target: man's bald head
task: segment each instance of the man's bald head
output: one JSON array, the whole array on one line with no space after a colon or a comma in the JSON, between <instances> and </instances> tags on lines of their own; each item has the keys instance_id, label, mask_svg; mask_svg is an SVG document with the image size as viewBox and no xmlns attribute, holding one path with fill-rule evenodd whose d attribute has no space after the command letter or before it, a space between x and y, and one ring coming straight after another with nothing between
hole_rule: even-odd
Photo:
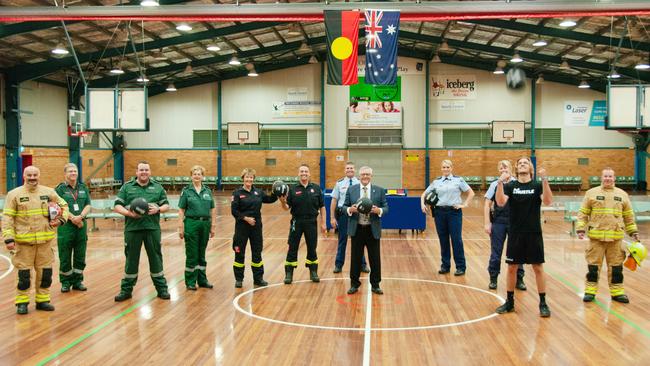
<instances>
[{"instance_id":1,"label":"man's bald head","mask_svg":"<svg viewBox=\"0 0 650 366\"><path fill-rule=\"evenodd\" d=\"M38 186L40 177L40 171L37 167L33 166L29 166L24 169L23 174L23 178L24 184L31 187L35 187Z\"/></svg>"}]
</instances>

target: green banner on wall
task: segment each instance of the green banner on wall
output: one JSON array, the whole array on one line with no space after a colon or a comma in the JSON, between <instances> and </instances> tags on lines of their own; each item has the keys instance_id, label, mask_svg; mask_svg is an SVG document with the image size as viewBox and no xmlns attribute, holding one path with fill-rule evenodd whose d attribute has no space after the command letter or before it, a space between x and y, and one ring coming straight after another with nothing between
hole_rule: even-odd
<instances>
[{"instance_id":1,"label":"green banner on wall","mask_svg":"<svg viewBox=\"0 0 650 366\"><path fill-rule=\"evenodd\" d=\"M398 75L395 85L377 85L365 84L365 77L358 77L359 83L350 86L350 101L352 102L365 101L370 102L393 101L401 102L401 77Z\"/></svg>"}]
</instances>

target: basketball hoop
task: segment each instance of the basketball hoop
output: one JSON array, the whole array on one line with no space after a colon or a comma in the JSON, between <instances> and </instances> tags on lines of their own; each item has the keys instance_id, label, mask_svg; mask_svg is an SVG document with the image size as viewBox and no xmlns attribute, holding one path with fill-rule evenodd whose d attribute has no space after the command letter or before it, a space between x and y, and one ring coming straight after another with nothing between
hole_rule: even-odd
<instances>
[{"instance_id":1,"label":"basketball hoop","mask_svg":"<svg viewBox=\"0 0 650 366\"><path fill-rule=\"evenodd\" d=\"M240 146L244 145L247 139L248 138L238 138L239 144Z\"/></svg>"},{"instance_id":2,"label":"basketball hoop","mask_svg":"<svg viewBox=\"0 0 650 366\"><path fill-rule=\"evenodd\" d=\"M509 136L507 137L505 137L507 147L508 146L512 146L514 145L513 138L514 137Z\"/></svg>"},{"instance_id":3,"label":"basketball hoop","mask_svg":"<svg viewBox=\"0 0 650 366\"><path fill-rule=\"evenodd\" d=\"M80 133L80 135L79 137L83 140L84 144L88 144L92 143L93 137L93 133L84 131L85 132Z\"/></svg>"}]
</instances>

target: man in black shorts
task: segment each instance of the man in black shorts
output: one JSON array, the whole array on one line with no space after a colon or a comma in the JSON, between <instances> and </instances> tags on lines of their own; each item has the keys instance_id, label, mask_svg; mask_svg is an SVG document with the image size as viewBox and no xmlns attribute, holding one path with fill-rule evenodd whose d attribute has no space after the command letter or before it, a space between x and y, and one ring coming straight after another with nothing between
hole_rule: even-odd
<instances>
[{"instance_id":1,"label":"man in black shorts","mask_svg":"<svg viewBox=\"0 0 650 366\"><path fill-rule=\"evenodd\" d=\"M517 180L505 183L509 178L506 173L502 174L497 185L496 196L496 201L499 206L504 206L508 201L510 209L509 223L510 229L506 251L507 275L507 299L505 303L497 308L496 312L500 314L514 311L514 291L518 264L531 264L534 271L540 299L539 309L541 317L550 317L551 313L545 299L545 282L543 266L544 260L544 252L540 212L541 204L551 205L553 196L547 178L545 169L541 168L538 172L541 183L533 180L533 165L529 157L522 157L516 163Z\"/></svg>"}]
</instances>

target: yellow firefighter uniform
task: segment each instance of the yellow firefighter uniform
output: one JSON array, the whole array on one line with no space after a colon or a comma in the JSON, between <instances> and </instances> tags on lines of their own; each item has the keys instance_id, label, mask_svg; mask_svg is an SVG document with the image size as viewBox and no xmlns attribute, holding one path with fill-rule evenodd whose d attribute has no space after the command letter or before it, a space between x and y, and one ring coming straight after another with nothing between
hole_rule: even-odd
<instances>
[{"instance_id":1,"label":"yellow firefighter uniform","mask_svg":"<svg viewBox=\"0 0 650 366\"><path fill-rule=\"evenodd\" d=\"M50 292L49 288L52 282L53 246L56 242L56 228L49 226L49 202L56 202L63 211L61 220L64 224L68 217L68 210L67 203L51 188L39 185L36 187L22 186L14 189L7 194L3 211L2 228L3 237L5 244L14 241L16 245L12 262L18 271L17 287L15 304L29 303L29 296L31 269L34 268L36 274L34 283L36 288L35 303L50 302Z\"/></svg>"},{"instance_id":2,"label":"yellow firefighter uniform","mask_svg":"<svg viewBox=\"0 0 650 366\"><path fill-rule=\"evenodd\" d=\"M603 257L607 259L610 293L612 297L624 295L622 266L625 259L625 252L622 246L622 240L626 231L630 236L638 232L634 219L634 213L627 193L618 187L606 188L599 186L588 190L578 213L576 228L576 232L586 232L591 241L586 251L586 258L588 265L588 272L586 276L585 294L595 295L597 291L598 272L602 265Z\"/></svg>"}]
</instances>

